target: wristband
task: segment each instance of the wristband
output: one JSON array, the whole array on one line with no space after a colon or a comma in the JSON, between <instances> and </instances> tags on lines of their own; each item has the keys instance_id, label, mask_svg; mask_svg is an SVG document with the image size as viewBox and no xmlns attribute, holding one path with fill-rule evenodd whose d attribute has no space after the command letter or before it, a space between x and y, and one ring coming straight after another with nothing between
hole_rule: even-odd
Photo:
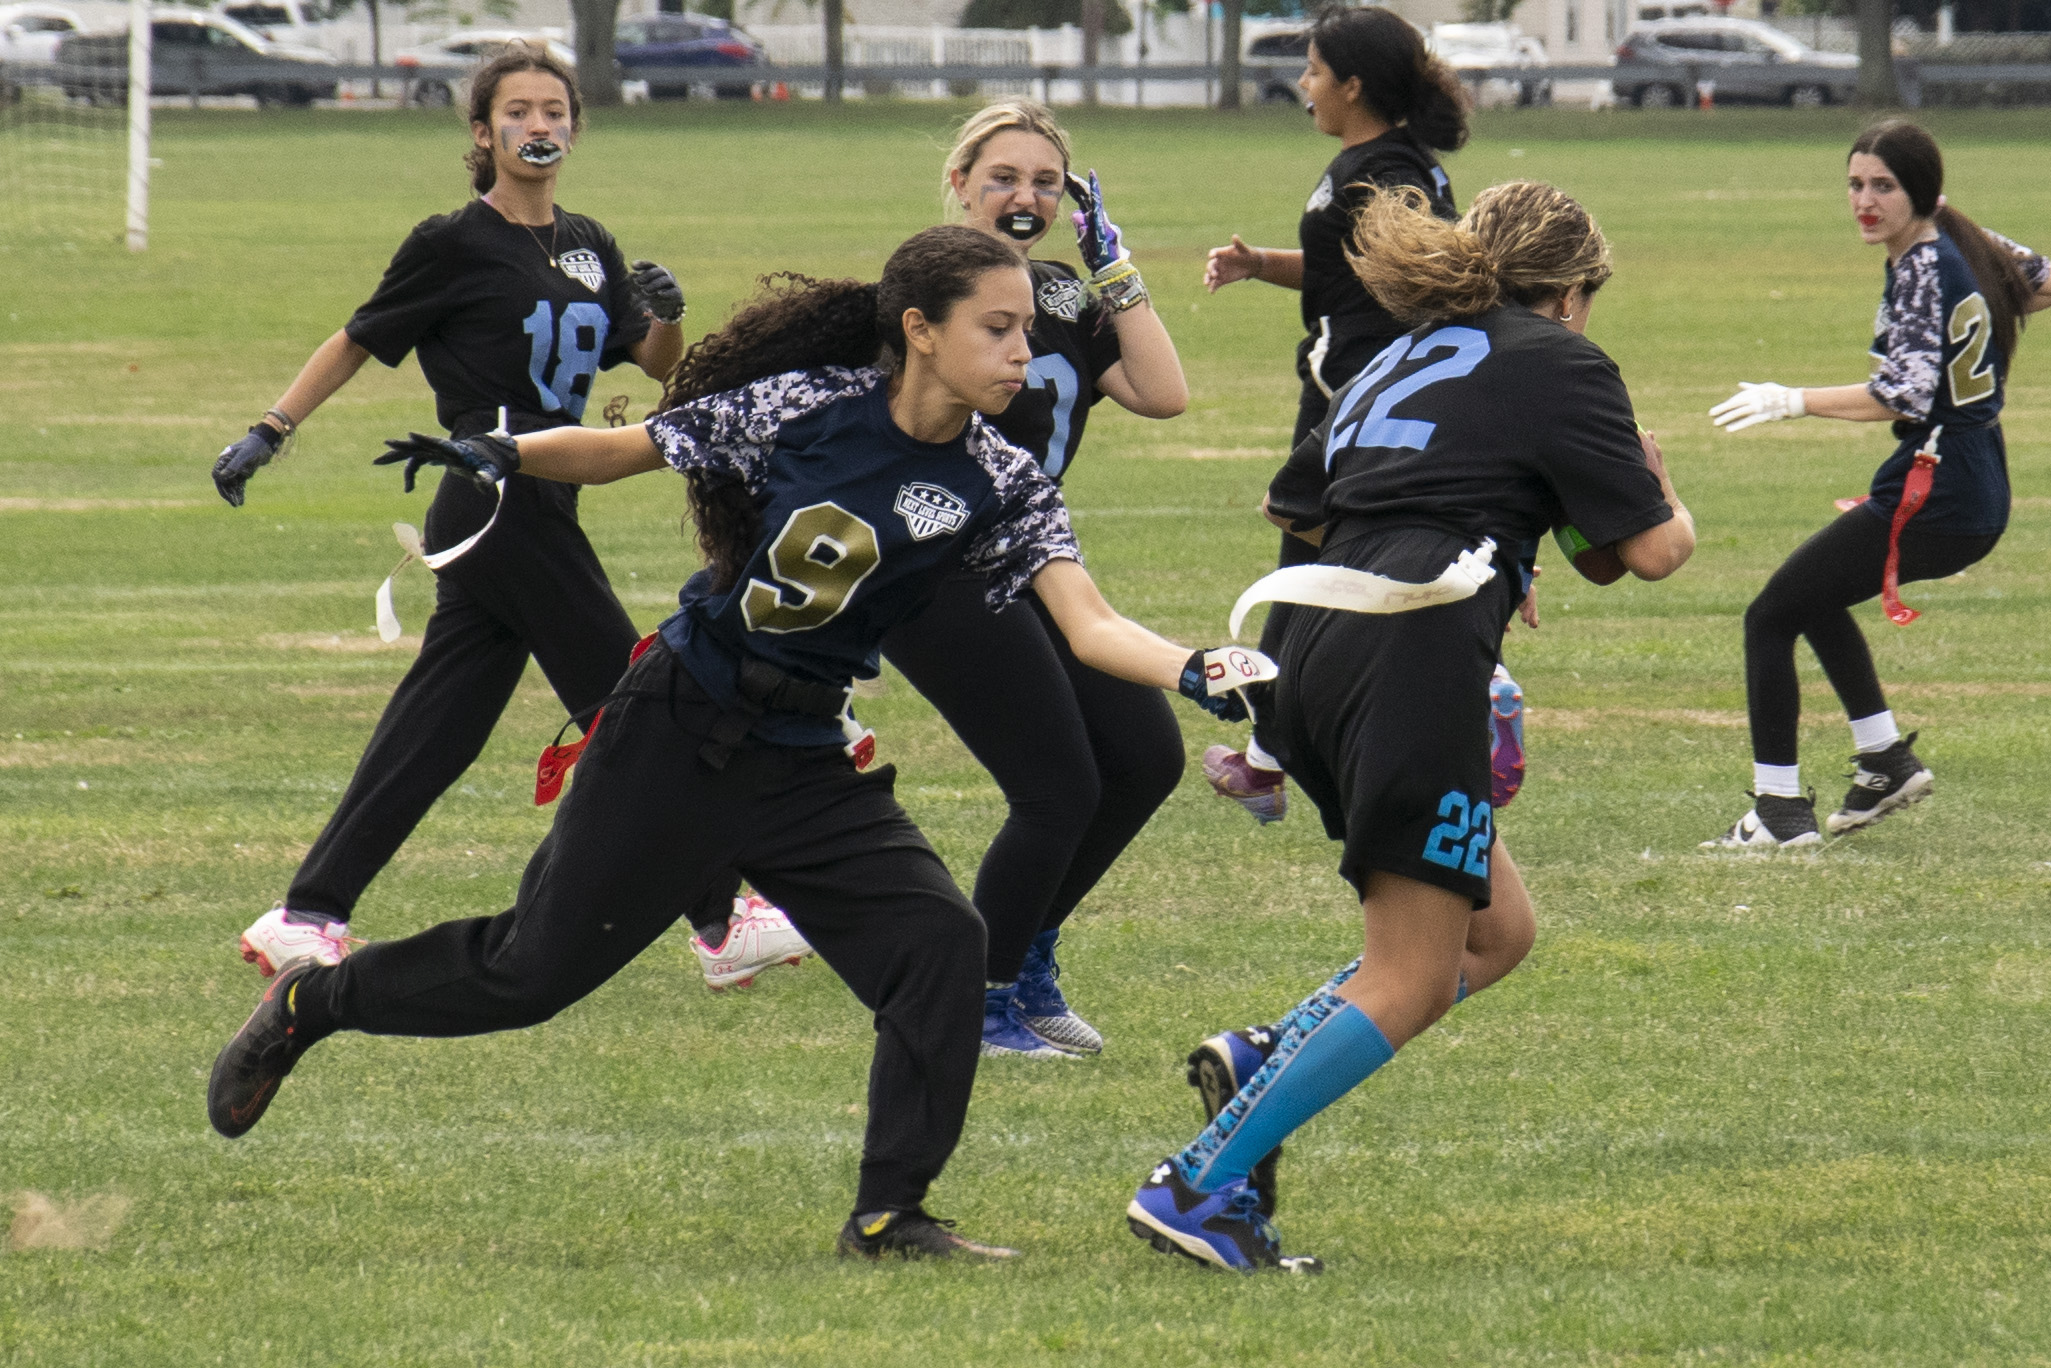
<instances>
[{"instance_id":1,"label":"wristband","mask_svg":"<svg viewBox=\"0 0 2051 1368\"><path fill-rule=\"evenodd\" d=\"M1101 304L1115 312L1122 313L1149 299L1149 294L1137 268L1128 259L1115 262L1092 275L1087 284L1087 292Z\"/></svg>"}]
</instances>

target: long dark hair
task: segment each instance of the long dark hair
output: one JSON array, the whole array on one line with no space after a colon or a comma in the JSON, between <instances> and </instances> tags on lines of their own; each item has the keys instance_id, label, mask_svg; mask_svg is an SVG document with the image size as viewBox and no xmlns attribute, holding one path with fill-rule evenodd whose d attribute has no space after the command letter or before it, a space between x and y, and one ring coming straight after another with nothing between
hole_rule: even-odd
<instances>
[{"instance_id":1,"label":"long dark hair","mask_svg":"<svg viewBox=\"0 0 2051 1368\"><path fill-rule=\"evenodd\" d=\"M1319 11L1308 37L1339 81L1360 78L1362 103L1386 123L1406 126L1418 141L1429 147L1450 152L1464 146L1468 136L1466 105L1461 85L1450 67L1428 51L1417 29L1391 10L1375 6L1358 8L1334 6Z\"/></svg>"},{"instance_id":2,"label":"long dark hair","mask_svg":"<svg viewBox=\"0 0 2051 1368\"><path fill-rule=\"evenodd\" d=\"M508 75L523 72L537 72L555 77L564 84L570 109L573 134L583 130L581 96L574 71L541 46L515 40L476 70L472 78L469 106L469 123L490 126L493 103L500 83ZM490 148L471 147L463 161L470 174L473 190L480 196L490 191L495 183L496 169Z\"/></svg>"},{"instance_id":3,"label":"long dark hair","mask_svg":"<svg viewBox=\"0 0 2051 1368\"><path fill-rule=\"evenodd\" d=\"M902 322L905 311L917 308L930 322L944 323L956 305L974 293L983 274L994 269L1024 270L1024 260L1012 245L976 230L953 224L926 229L901 244L887 262L880 282L870 284L847 278L821 280L790 272L763 277L758 295L740 307L724 327L693 344L667 380L661 402L666 409L784 372L818 366L901 366L906 344ZM760 518L751 496L739 481L694 470L685 475L695 537L718 591L734 585L761 535Z\"/></svg>"},{"instance_id":4,"label":"long dark hair","mask_svg":"<svg viewBox=\"0 0 2051 1368\"><path fill-rule=\"evenodd\" d=\"M1964 213L1942 201L1943 163L1936 141L1924 128L1904 120L1887 120L1866 129L1855 141L1848 155L1869 154L1884 162L1908 196L1916 216L1929 218L1951 239L1967 263L1991 312L1991 340L1999 349L2001 371L2005 373L2027 316L2032 289L2015 259Z\"/></svg>"}]
</instances>

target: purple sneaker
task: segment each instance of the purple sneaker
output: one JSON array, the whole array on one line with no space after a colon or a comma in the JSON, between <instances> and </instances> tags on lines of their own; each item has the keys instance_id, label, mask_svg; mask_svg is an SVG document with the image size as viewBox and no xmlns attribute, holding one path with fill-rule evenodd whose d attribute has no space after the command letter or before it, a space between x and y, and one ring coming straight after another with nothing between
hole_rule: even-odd
<instances>
[{"instance_id":1,"label":"purple sneaker","mask_svg":"<svg viewBox=\"0 0 2051 1368\"><path fill-rule=\"evenodd\" d=\"M1523 697L1521 689L1503 666L1497 665L1490 686L1491 783L1493 808L1499 811L1513 800L1521 788L1525 771L1525 755L1523 743Z\"/></svg>"},{"instance_id":2,"label":"purple sneaker","mask_svg":"<svg viewBox=\"0 0 2051 1368\"><path fill-rule=\"evenodd\" d=\"M1255 767L1248 762L1243 752L1231 750L1222 744L1207 748L1202 760L1203 771L1215 792L1238 803L1262 825L1282 820L1286 813L1286 790L1283 772Z\"/></svg>"}]
</instances>

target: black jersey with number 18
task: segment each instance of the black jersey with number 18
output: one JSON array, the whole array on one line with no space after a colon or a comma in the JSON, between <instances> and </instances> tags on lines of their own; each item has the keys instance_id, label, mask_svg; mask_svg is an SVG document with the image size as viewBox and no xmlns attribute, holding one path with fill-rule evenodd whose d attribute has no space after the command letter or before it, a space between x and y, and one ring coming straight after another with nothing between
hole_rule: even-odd
<instances>
[{"instance_id":1,"label":"black jersey with number 18","mask_svg":"<svg viewBox=\"0 0 2051 1368\"><path fill-rule=\"evenodd\" d=\"M1643 456L1630 399L1617 368L1596 344L1522 306L1507 304L1472 319L1420 328L1390 345L1333 399L1327 420L1299 445L1270 487L1269 508L1301 530L1324 526L1327 549L1359 533L1398 528L1431 528L1472 544L1491 536L1506 555L1515 555L1562 521L1571 521L1596 545L1607 545L1662 523L1673 516Z\"/></svg>"},{"instance_id":2,"label":"black jersey with number 18","mask_svg":"<svg viewBox=\"0 0 2051 1368\"><path fill-rule=\"evenodd\" d=\"M650 327L612 234L595 220L557 208L552 229L513 223L481 199L418 224L395 254L377 290L346 324L347 335L387 366L397 366L409 351L417 351L423 373L436 396L438 421L460 436L488 430L502 406L514 417L516 432L580 422L597 372L621 364Z\"/></svg>"}]
</instances>

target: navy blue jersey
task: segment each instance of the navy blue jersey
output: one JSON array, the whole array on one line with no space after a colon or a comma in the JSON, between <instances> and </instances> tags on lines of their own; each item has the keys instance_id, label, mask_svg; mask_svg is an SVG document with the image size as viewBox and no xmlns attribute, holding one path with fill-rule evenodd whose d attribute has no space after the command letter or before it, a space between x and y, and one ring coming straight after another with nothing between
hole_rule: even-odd
<instances>
[{"instance_id":1,"label":"navy blue jersey","mask_svg":"<svg viewBox=\"0 0 2051 1368\"><path fill-rule=\"evenodd\" d=\"M528 419L516 431L580 422L597 372L624 362L650 326L620 250L609 232L595 220L557 208L552 228L531 228L509 221L489 204L473 200L462 209L420 222L397 251L375 293L344 326L350 339L390 367L414 351L436 399L438 420L450 430L488 431L500 406Z\"/></svg>"},{"instance_id":2,"label":"navy blue jersey","mask_svg":"<svg viewBox=\"0 0 2051 1368\"><path fill-rule=\"evenodd\" d=\"M1434 529L1469 546L1492 536L1502 561L1521 557L1554 525L1571 520L1595 545L1608 545L1662 523L1674 516L1644 458L1629 397L1616 366L1595 343L1519 305L1507 304L1458 324L1427 325L1393 343L1333 399L1328 417L1295 451L1269 487L1269 508L1300 531L1324 526L1326 551L1354 536L1410 528ZM1444 559L1411 570L1427 579L1443 569Z\"/></svg>"},{"instance_id":3,"label":"navy blue jersey","mask_svg":"<svg viewBox=\"0 0 2051 1368\"><path fill-rule=\"evenodd\" d=\"M1915 244L1887 267L1887 287L1875 321L1874 372L1867 388L1879 402L1902 416L1902 443L1876 473L1870 489L1873 512L1892 518L1906 474L1929 426L1942 426L1940 457L1927 504L1914 516L1917 527L1963 535L1992 535L2006 528L2010 495L2003 445L1995 428L2002 408L2009 359L1992 338L1993 314L1972 270L1950 236L1940 231L1936 239ZM1990 233L1997 243L2015 254L2032 286L2041 286L2051 268L2043 257Z\"/></svg>"},{"instance_id":4,"label":"navy blue jersey","mask_svg":"<svg viewBox=\"0 0 2051 1368\"><path fill-rule=\"evenodd\" d=\"M1062 263L1032 260L1028 264L1035 288L1035 314L1027 336L1032 355L1026 388L1001 413L990 416L990 422L1006 440L1032 454L1049 476L1058 480L1066 472L1080 444L1090 409L1103 397L1097 380L1121 358L1117 336L1106 311L1086 298L1083 284L1073 269Z\"/></svg>"},{"instance_id":5,"label":"navy blue jersey","mask_svg":"<svg viewBox=\"0 0 2051 1368\"><path fill-rule=\"evenodd\" d=\"M924 606L944 576L963 569L988 576L987 600L994 611L1018 597L1051 559L1081 559L1059 491L1027 453L1006 443L977 415L955 440L936 444L912 439L889 416L885 373L875 368L824 367L785 373L656 414L645 424L658 449L678 471L700 470L742 481L761 515L762 537L735 585L718 591L702 573L683 586L679 609L660 629L665 640L718 704L739 706L736 672L742 654L757 656L802 680L838 686L877 675L879 645L886 631ZM843 734L831 720L771 711L756 722L753 732L767 741L798 746L838 745Z\"/></svg>"}]
</instances>

